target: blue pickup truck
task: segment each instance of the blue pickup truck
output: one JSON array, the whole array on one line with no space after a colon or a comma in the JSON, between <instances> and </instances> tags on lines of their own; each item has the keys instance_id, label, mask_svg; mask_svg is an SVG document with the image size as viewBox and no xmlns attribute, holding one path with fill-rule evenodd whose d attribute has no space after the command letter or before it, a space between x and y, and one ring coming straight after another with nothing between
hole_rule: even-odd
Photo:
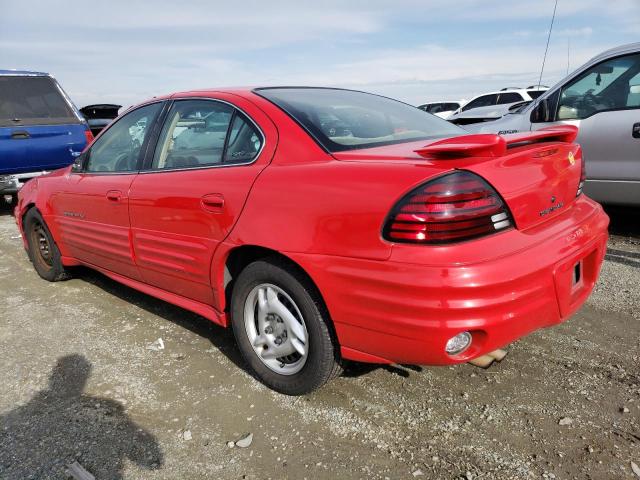
<instances>
[{"instance_id":1,"label":"blue pickup truck","mask_svg":"<svg viewBox=\"0 0 640 480\"><path fill-rule=\"evenodd\" d=\"M51 170L61 168L71 164L93 138L87 122L54 78L47 73L9 70L0 70L0 196L13 195L29 179Z\"/></svg>"}]
</instances>

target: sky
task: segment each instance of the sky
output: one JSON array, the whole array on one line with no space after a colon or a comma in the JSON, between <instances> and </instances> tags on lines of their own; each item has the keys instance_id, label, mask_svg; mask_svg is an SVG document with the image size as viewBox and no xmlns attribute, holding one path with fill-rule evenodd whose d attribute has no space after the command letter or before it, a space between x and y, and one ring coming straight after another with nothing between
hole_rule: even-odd
<instances>
[{"instance_id":1,"label":"sky","mask_svg":"<svg viewBox=\"0 0 640 480\"><path fill-rule=\"evenodd\" d=\"M468 99L477 94L503 87L537 85L555 0L447 0L374 0L254 1L156 0L150 1L0 0L0 67L51 72L79 107L93 103L116 103L128 106L153 96L176 91L227 86L308 85L352 88L382 94L417 105L428 101ZM591 57L611 47L640 40L640 0L559 0L542 83L550 86Z\"/></svg>"}]
</instances>

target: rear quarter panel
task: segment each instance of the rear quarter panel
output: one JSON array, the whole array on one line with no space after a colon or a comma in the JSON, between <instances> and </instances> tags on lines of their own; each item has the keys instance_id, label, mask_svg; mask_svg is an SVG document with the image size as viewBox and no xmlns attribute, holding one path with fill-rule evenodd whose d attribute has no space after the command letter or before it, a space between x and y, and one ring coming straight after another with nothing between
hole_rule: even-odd
<instances>
[{"instance_id":1,"label":"rear quarter panel","mask_svg":"<svg viewBox=\"0 0 640 480\"><path fill-rule=\"evenodd\" d=\"M408 164L344 162L333 160L327 155L325 161L297 164L284 164L275 162L266 169L257 180L238 223L228 239L232 243L257 245L284 252L299 252L381 260L387 259L391 252L391 244L382 239L381 232L384 220L394 204L406 191L441 171L427 166L412 166Z\"/></svg>"}]
</instances>

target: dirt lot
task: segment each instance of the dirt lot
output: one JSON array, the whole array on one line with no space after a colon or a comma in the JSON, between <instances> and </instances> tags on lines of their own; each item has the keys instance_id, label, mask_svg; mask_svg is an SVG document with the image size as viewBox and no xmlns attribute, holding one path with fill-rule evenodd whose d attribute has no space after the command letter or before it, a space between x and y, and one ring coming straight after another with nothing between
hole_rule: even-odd
<instances>
[{"instance_id":1,"label":"dirt lot","mask_svg":"<svg viewBox=\"0 0 640 480\"><path fill-rule=\"evenodd\" d=\"M52 285L40 279L28 262L8 207L0 210L0 299L0 479L65 478L65 466L76 460L99 479L301 478L421 478L464 479L549 478L634 479L631 462L640 463L640 211L613 211L613 232L600 283L585 307L564 325L534 334L508 347L508 358L486 371L466 364L450 368L352 366L346 374L317 393L303 398L284 397L265 388L245 372L230 333L191 313L139 293L88 270L78 270L73 280ZM226 443L253 432L253 442L249 448L229 448ZM158 338L163 340L165 349L153 349Z\"/></svg>"}]
</instances>

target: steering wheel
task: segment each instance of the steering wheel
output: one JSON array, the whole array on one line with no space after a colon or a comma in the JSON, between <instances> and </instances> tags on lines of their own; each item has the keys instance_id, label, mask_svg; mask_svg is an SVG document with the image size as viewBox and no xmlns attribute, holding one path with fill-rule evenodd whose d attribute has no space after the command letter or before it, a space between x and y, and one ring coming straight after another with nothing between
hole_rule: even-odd
<instances>
[{"instance_id":1,"label":"steering wheel","mask_svg":"<svg viewBox=\"0 0 640 480\"><path fill-rule=\"evenodd\" d=\"M581 96L578 102L576 102L576 106L579 110L583 118L604 109L610 108L613 106L613 102L608 98L593 94L594 89L590 89Z\"/></svg>"},{"instance_id":2,"label":"steering wheel","mask_svg":"<svg viewBox=\"0 0 640 480\"><path fill-rule=\"evenodd\" d=\"M128 171L133 170L132 161L133 157L130 152L124 152L117 155L114 168L114 171Z\"/></svg>"}]
</instances>

